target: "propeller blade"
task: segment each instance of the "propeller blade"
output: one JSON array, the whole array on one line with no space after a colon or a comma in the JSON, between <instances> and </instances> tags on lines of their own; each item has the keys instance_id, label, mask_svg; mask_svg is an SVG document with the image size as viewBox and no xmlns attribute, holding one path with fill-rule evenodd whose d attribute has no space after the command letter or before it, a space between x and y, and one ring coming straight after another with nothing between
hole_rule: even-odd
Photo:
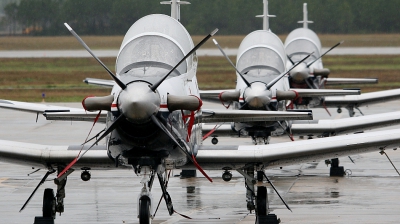
<instances>
[{"instance_id":1,"label":"propeller blade","mask_svg":"<svg viewBox=\"0 0 400 224\"><path fill-rule=\"evenodd\" d=\"M307 67L311 66L311 65L319 59L321 58L329 52L344 42L344 40L342 40L342 41L338 43L332 47L323 54L318 58L308 64Z\"/></svg>"},{"instance_id":2,"label":"propeller blade","mask_svg":"<svg viewBox=\"0 0 400 224\"><path fill-rule=\"evenodd\" d=\"M284 76L287 74L293 69L304 61L311 56L314 52L312 52L300 61L287 71L281 74L273 80L266 85L267 90L268 90Z\"/></svg>"},{"instance_id":3,"label":"propeller blade","mask_svg":"<svg viewBox=\"0 0 400 224\"><path fill-rule=\"evenodd\" d=\"M267 181L271 186L277 194L283 203L284 203L288 210L290 210L292 213L292 211L289 206L281 196L275 187L266 175L265 172L262 172Z\"/></svg>"},{"instance_id":4,"label":"propeller blade","mask_svg":"<svg viewBox=\"0 0 400 224\"><path fill-rule=\"evenodd\" d=\"M125 89L126 87L126 85L113 74L100 59L96 56L94 54L91 50L86 44L78 35L67 23L63 23L72 34L81 44L100 64L109 74L113 79L121 88L121 89Z\"/></svg>"},{"instance_id":5,"label":"propeller blade","mask_svg":"<svg viewBox=\"0 0 400 224\"><path fill-rule=\"evenodd\" d=\"M248 87L252 86L251 85L238 70L235 65L234 65L230 59L225 53L218 43L214 38L213 40L214 44L215 44L224 56L229 62L232 66L237 72Z\"/></svg>"},{"instance_id":6,"label":"propeller blade","mask_svg":"<svg viewBox=\"0 0 400 224\"><path fill-rule=\"evenodd\" d=\"M38 189L46 180L48 176L56 171L56 170L52 169L54 170L48 171L47 172L36 187L27 200L22 207L19 212L20 212L25 208L32 198Z\"/></svg>"},{"instance_id":7,"label":"propeller blade","mask_svg":"<svg viewBox=\"0 0 400 224\"><path fill-rule=\"evenodd\" d=\"M289 55L287 55L287 57L292 64L293 66L295 64Z\"/></svg>"},{"instance_id":8,"label":"propeller blade","mask_svg":"<svg viewBox=\"0 0 400 224\"><path fill-rule=\"evenodd\" d=\"M152 91L155 91L158 87L173 71L183 62L192 54L200 47L211 37L219 30L217 29L215 29L209 34L199 43L188 53L181 59L181 61L176 64L162 79L158 81L153 85L150 87Z\"/></svg>"},{"instance_id":9,"label":"propeller blade","mask_svg":"<svg viewBox=\"0 0 400 224\"><path fill-rule=\"evenodd\" d=\"M282 128L283 132L285 132L287 134L291 141L294 141L294 139L292 134L288 132L287 131L284 127L280 121L277 121L281 128ZM289 129L290 131L290 127L288 127Z\"/></svg>"},{"instance_id":10,"label":"propeller blade","mask_svg":"<svg viewBox=\"0 0 400 224\"><path fill-rule=\"evenodd\" d=\"M151 118L154 123L166 134L170 137L170 139L174 141L174 142L182 152L186 153L185 154L188 158L196 167L210 182L213 182L211 178L207 175L197 162L194 156L195 155L190 155L188 151L182 147L174 137L169 131L158 119L155 115L152 115Z\"/></svg>"},{"instance_id":11,"label":"propeller blade","mask_svg":"<svg viewBox=\"0 0 400 224\"><path fill-rule=\"evenodd\" d=\"M81 158L94 146L105 137L114 130L121 121L125 119L125 117L122 113L105 131L104 130L103 130L100 132L104 132L93 144L82 153L79 153L77 157L69 164L65 167L63 171L58 174L57 178L59 178L69 169Z\"/></svg>"}]
</instances>

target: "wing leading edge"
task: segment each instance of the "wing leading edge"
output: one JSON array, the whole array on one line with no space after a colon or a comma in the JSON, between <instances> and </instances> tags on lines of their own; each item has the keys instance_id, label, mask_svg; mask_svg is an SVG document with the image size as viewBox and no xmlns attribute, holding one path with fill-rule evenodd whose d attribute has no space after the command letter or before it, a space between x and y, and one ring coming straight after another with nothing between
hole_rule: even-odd
<instances>
[{"instance_id":1,"label":"wing leading edge","mask_svg":"<svg viewBox=\"0 0 400 224\"><path fill-rule=\"evenodd\" d=\"M196 159L200 165L205 169L239 169L251 163L264 166L266 168L270 168L279 167L334 158L375 151L379 152L384 149L396 149L400 143L399 129L395 130L389 130L377 132L373 132L326 138L298 141L292 142L271 144L267 145L225 146L199 146ZM191 167L190 163L186 167Z\"/></svg>"}]
</instances>

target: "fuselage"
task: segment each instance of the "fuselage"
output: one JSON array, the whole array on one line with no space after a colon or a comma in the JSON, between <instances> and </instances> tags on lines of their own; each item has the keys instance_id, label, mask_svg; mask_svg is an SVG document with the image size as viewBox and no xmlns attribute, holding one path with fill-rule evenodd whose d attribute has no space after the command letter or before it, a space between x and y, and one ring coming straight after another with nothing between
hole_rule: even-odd
<instances>
[{"instance_id":1,"label":"fuselage","mask_svg":"<svg viewBox=\"0 0 400 224\"><path fill-rule=\"evenodd\" d=\"M196 79L197 59L195 55L189 57L153 92L149 87L166 75L193 47L193 42L189 34L179 21L165 15L156 14L143 17L132 25L126 34L121 45L116 62L116 73L118 78L128 86L123 90L116 84L111 91L114 98L111 110L107 117L107 126L110 126L122 113L126 117L111 134L107 142L109 156L120 165L147 165L147 163L160 163L160 160L167 160L178 167L186 163L186 155L179 150L174 143L151 119L152 114L157 116L176 138L182 139L189 148L196 144L200 144L201 136L201 129L195 125L189 127L192 132L188 132L188 122L191 118L191 111L183 110L169 111L168 106L168 94L176 96L194 96L199 97L199 93Z\"/></svg>"},{"instance_id":2,"label":"fuselage","mask_svg":"<svg viewBox=\"0 0 400 224\"><path fill-rule=\"evenodd\" d=\"M276 98L276 90L285 91L289 90L289 83L286 76L281 79L268 90L266 85L281 74L286 71L286 59L284 47L279 37L270 31L264 30L259 30L251 33L246 36L241 43L238 50L236 66L238 70L249 83L251 86L247 86L243 79L237 73L237 80L236 91L240 92L239 102L234 105L235 109L266 110L281 111L286 109L284 101L278 102ZM277 122L255 122L251 123L235 123L234 127L236 131L247 131L250 136L254 134L258 137L262 137L269 136L271 131L274 131L278 126Z\"/></svg>"}]
</instances>

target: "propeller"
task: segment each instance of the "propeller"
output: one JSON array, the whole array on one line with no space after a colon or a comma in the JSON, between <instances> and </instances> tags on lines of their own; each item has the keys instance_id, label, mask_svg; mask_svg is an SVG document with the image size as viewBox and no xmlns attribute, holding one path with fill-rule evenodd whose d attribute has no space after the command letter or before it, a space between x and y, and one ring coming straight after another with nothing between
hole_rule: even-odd
<instances>
[{"instance_id":1,"label":"propeller","mask_svg":"<svg viewBox=\"0 0 400 224\"><path fill-rule=\"evenodd\" d=\"M313 54L314 52L311 53L304 58L287 71L282 73L274 79L267 84L259 82L254 82L250 84L238 70L236 67L225 53L218 43L214 38L213 41L214 43L236 71L246 84L248 86L243 94L244 96L246 105L247 105L253 108L262 108L269 104L271 100L272 94L270 90L278 81L290 72L290 71L298 66ZM237 91L233 92L222 92L219 97L221 101L232 101L233 97L241 94ZM234 100L239 101L239 97Z\"/></svg>"},{"instance_id":2,"label":"propeller","mask_svg":"<svg viewBox=\"0 0 400 224\"><path fill-rule=\"evenodd\" d=\"M324 77L328 76L330 72L329 69L314 69L314 76L310 75L310 66L329 52L344 42L343 40L332 47L319 57L316 59L308 63L304 63L298 66L290 72L290 77L291 79L294 83L303 84L305 83L308 87L312 89L315 88L309 83L308 79L319 75ZM294 63L290 56L287 55L288 58L293 65L294 65Z\"/></svg>"},{"instance_id":3,"label":"propeller","mask_svg":"<svg viewBox=\"0 0 400 224\"><path fill-rule=\"evenodd\" d=\"M199 48L211 37L215 35L218 31L218 29L215 29L210 33L188 53L182 58L180 62L179 62L161 79L150 87L152 91L155 91L162 82L178 67L182 62L186 60L186 58L190 56L192 54Z\"/></svg>"},{"instance_id":4,"label":"propeller","mask_svg":"<svg viewBox=\"0 0 400 224\"><path fill-rule=\"evenodd\" d=\"M125 120L125 116L122 114L104 131L103 129L101 132L105 131L104 132L91 146L81 153L80 151L78 155L70 164L69 164L58 174L57 178L59 178L76 163L80 159L94 146L105 137L115 129L121 121Z\"/></svg>"},{"instance_id":5,"label":"propeller","mask_svg":"<svg viewBox=\"0 0 400 224\"><path fill-rule=\"evenodd\" d=\"M313 61L307 64L307 68L309 67L315 62L321 58L329 52L344 42L344 40L341 41L332 47L319 57Z\"/></svg>"},{"instance_id":6,"label":"propeller","mask_svg":"<svg viewBox=\"0 0 400 224\"><path fill-rule=\"evenodd\" d=\"M290 73L290 71L291 71L298 66L312 55L315 52L312 52L309 54L304 58L300 61L287 71L283 73L277 77L273 80L269 82L266 86L268 90L277 82L284 76Z\"/></svg>"},{"instance_id":7,"label":"propeller","mask_svg":"<svg viewBox=\"0 0 400 224\"><path fill-rule=\"evenodd\" d=\"M77 157L70 163L66 166L64 170L59 173L57 178L60 178L64 174L95 145L119 126L120 122L127 121L138 124L144 123L150 121L157 125L185 154L188 157L204 176L212 182L212 180L196 162L194 155L190 155L188 151L181 146L172 134L155 115L157 114L160 108L160 94L156 91L158 87L175 69L201 46L212 36L219 30L217 29L214 30L209 34L187 54L183 58L180 62L176 65L162 78L154 84L150 86L149 83L142 81L133 82L128 85L126 85L121 81L98 59L84 42L72 29L66 22L65 25L69 30L91 55L107 70L110 75L121 88L118 98L118 108L121 114L103 133L91 146L82 152L81 150ZM178 97L169 97L170 101L176 103L172 103L171 107L173 110L197 107L195 108L201 107L201 102L198 98L192 99L193 97L186 98ZM91 110L96 110L98 107L104 109L113 102L113 97L109 96L104 97L96 97L85 98L83 102L83 107L90 107ZM188 100L190 105L180 102L182 101Z\"/></svg>"},{"instance_id":8,"label":"propeller","mask_svg":"<svg viewBox=\"0 0 400 224\"><path fill-rule=\"evenodd\" d=\"M97 60L100 64L109 74L118 85L119 87L120 85L121 89L125 89L126 87L127 86L112 73L105 65L91 50L86 44L76 33L67 23L64 23L64 24L71 33L81 44L93 57L93 58Z\"/></svg>"},{"instance_id":9,"label":"propeller","mask_svg":"<svg viewBox=\"0 0 400 224\"><path fill-rule=\"evenodd\" d=\"M247 86L247 87L243 95L244 95L245 101L248 106L255 108L261 108L269 104L271 100L272 94L269 90L271 89L273 85L277 83L280 79L286 75L293 69L299 65L313 54L314 52L311 53L287 71L281 74L266 85L260 82L254 82L250 84L232 62L215 39L213 39L214 44L216 45L223 55L237 72ZM233 92L234 93L228 92L222 92L219 97L221 101L229 100L236 96L241 94L237 91Z\"/></svg>"},{"instance_id":10,"label":"propeller","mask_svg":"<svg viewBox=\"0 0 400 224\"><path fill-rule=\"evenodd\" d=\"M218 43L214 38L213 40L214 44L215 44L224 56L234 68L237 72L248 87L252 86L250 84L238 70L235 65L234 65L230 59L225 53Z\"/></svg>"},{"instance_id":11,"label":"propeller","mask_svg":"<svg viewBox=\"0 0 400 224\"><path fill-rule=\"evenodd\" d=\"M194 154L190 155L188 151L181 146L178 141L174 138L172 134L164 125L155 115L152 115L151 118L154 123L167 135L168 135L171 140L174 141L174 142L183 153L185 153L188 158L196 167L210 182L214 182L212 180L199 165L195 159Z\"/></svg>"}]
</instances>

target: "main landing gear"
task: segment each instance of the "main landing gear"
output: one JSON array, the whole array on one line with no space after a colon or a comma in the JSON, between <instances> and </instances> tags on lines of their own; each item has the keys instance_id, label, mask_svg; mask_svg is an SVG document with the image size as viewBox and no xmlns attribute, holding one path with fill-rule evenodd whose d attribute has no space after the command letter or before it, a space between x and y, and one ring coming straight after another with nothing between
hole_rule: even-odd
<instances>
[{"instance_id":1,"label":"main landing gear","mask_svg":"<svg viewBox=\"0 0 400 224\"><path fill-rule=\"evenodd\" d=\"M45 188L43 196L42 217L35 217L34 224L54 224L54 220L56 217L56 212L60 213L60 214L64 212L64 205L63 200L65 197L65 188L67 180L67 176L73 172L72 168L59 178L55 178L54 182L57 186L57 191L55 195L52 188ZM56 171L52 170L47 172L47 173L37 187L23 207L24 208L40 185L46 180L48 175ZM59 174L64 168L60 166L57 170Z\"/></svg>"},{"instance_id":2,"label":"main landing gear","mask_svg":"<svg viewBox=\"0 0 400 224\"><path fill-rule=\"evenodd\" d=\"M350 117L354 117L355 115L355 113L354 109L357 109L362 116L364 116L364 115L361 110L360 110L358 106L351 105L353 106L347 106L345 107L348 111ZM342 113L342 111L341 107L338 107L337 112L338 113Z\"/></svg>"},{"instance_id":3,"label":"main landing gear","mask_svg":"<svg viewBox=\"0 0 400 224\"><path fill-rule=\"evenodd\" d=\"M249 167L243 170L238 169L237 171L245 177L246 197L247 204L247 208L251 213L254 209L256 216L256 224L276 224L280 223L280 221L275 214L271 214L270 212L268 200L268 194L266 186L263 186L263 182L264 178L269 183L289 210L290 208L279 194L275 187L262 170L257 171L257 178L254 177L255 172L254 167ZM255 186L257 183L257 191L255 191Z\"/></svg>"}]
</instances>

